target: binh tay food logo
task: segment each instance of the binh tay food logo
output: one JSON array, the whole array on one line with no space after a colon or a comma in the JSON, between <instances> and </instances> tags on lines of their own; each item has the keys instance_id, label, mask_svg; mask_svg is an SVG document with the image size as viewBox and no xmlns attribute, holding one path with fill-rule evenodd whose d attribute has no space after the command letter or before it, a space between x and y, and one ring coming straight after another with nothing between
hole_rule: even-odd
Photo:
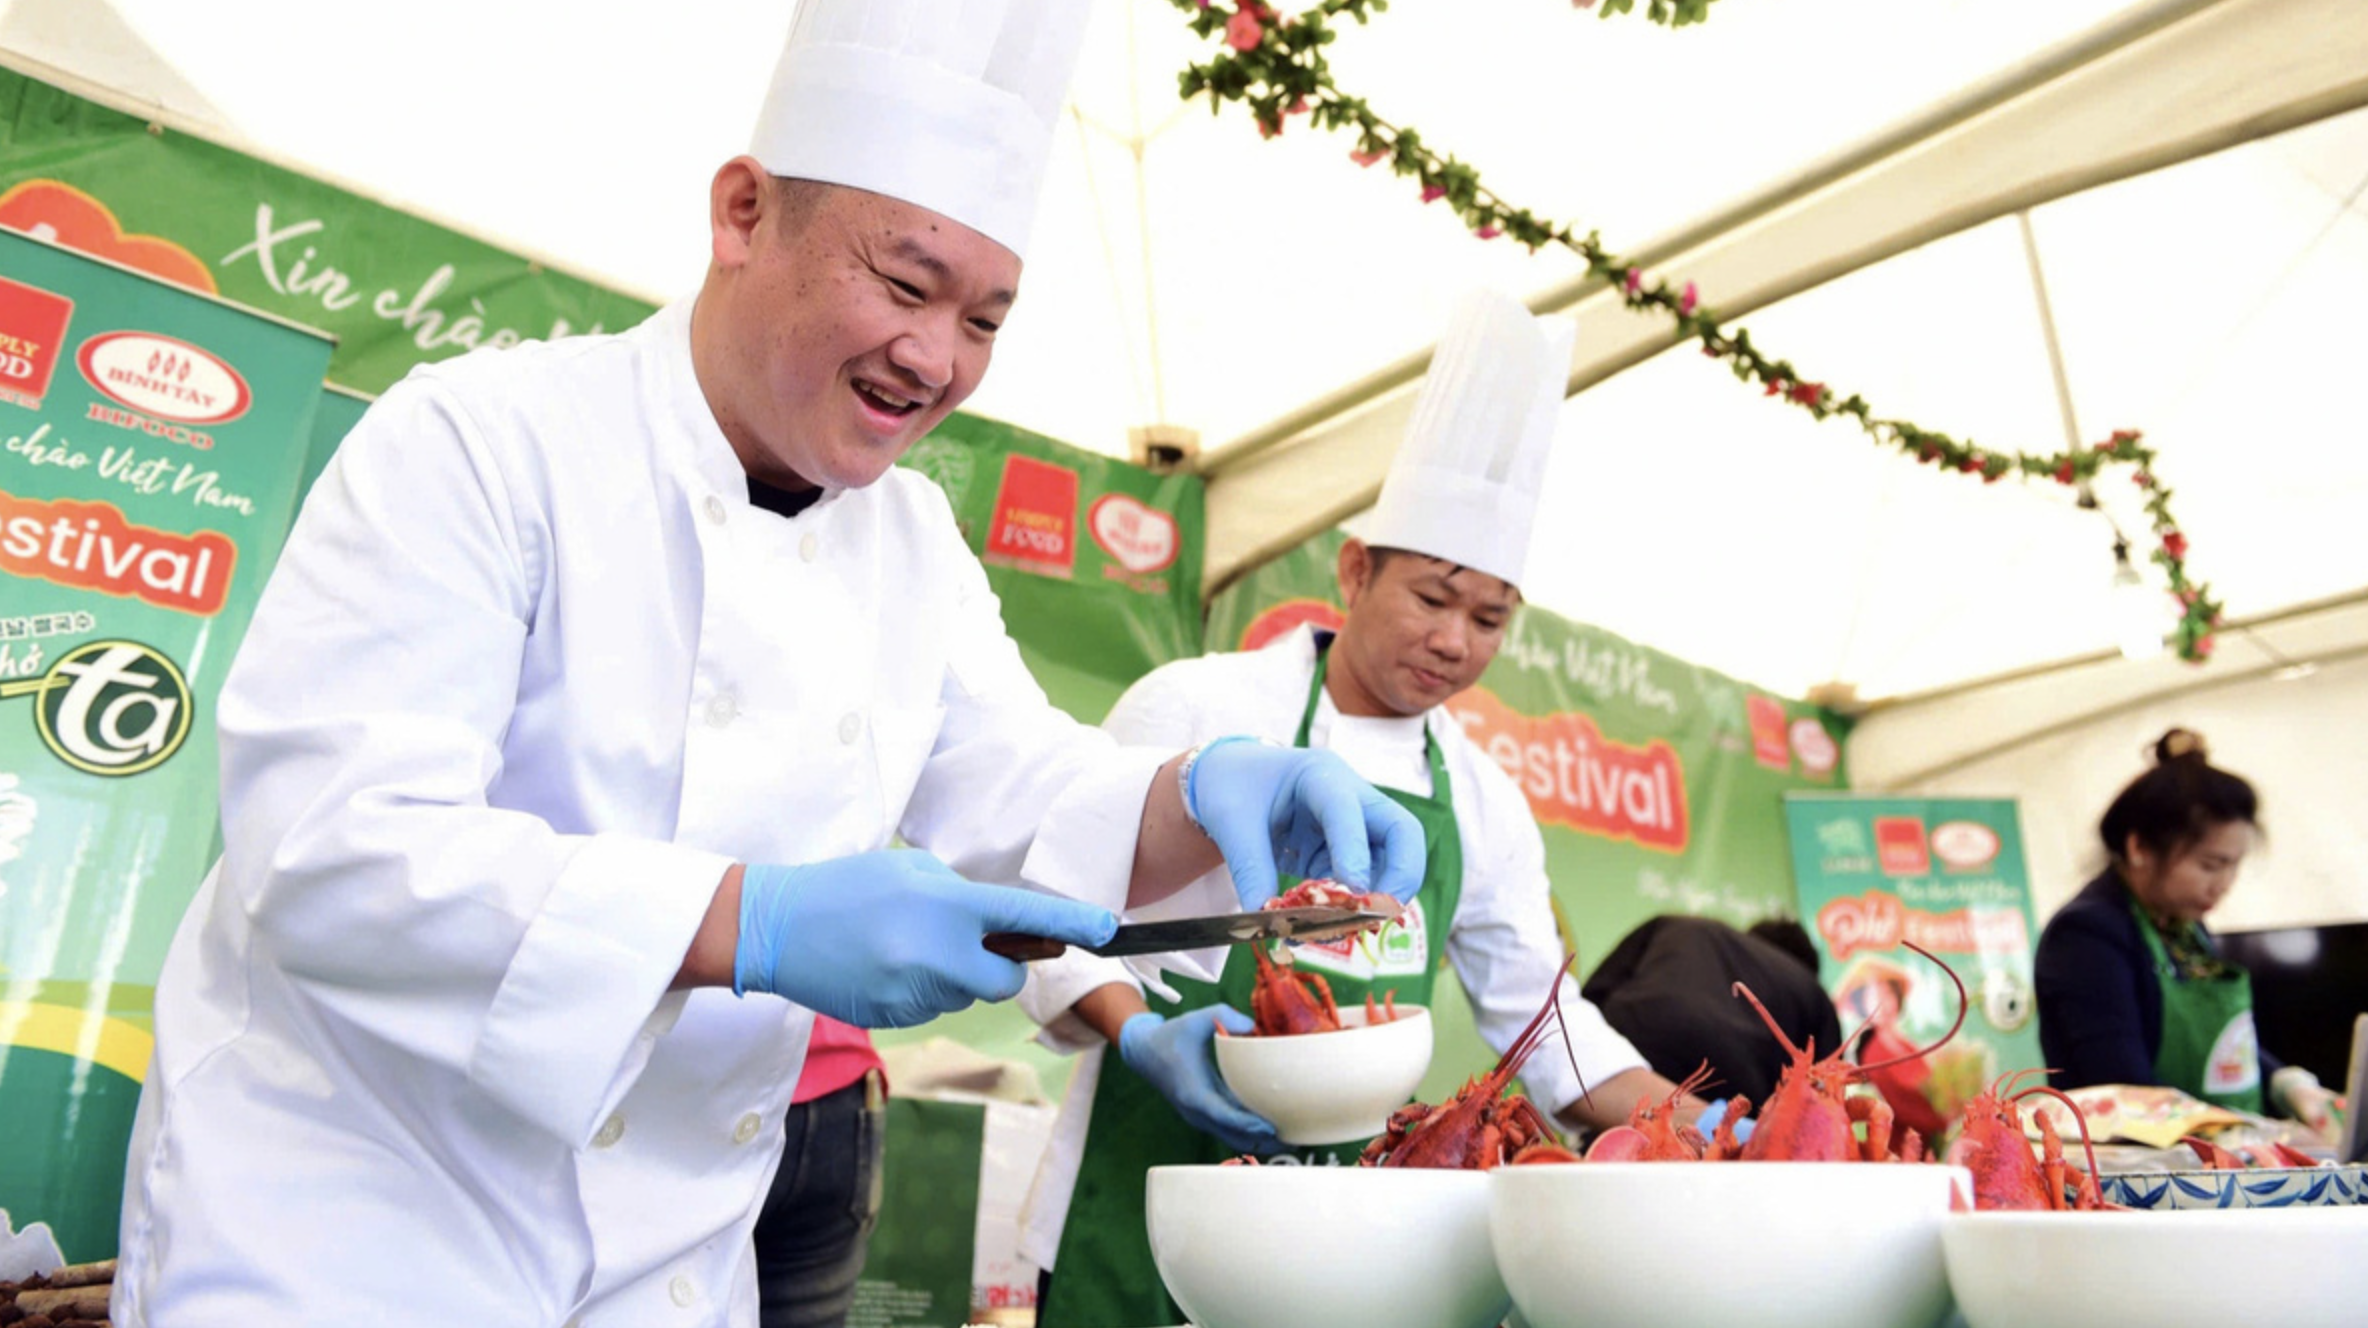
<instances>
[{"instance_id":1,"label":"binh tay food logo","mask_svg":"<svg viewBox=\"0 0 2368 1328\"><path fill-rule=\"evenodd\" d=\"M1096 500L1088 510L1087 528L1095 541L1124 572L1112 571L1113 575L1143 576L1162 571L1174 564L1180 552L1181 536L1176 518L1123 493L1109 493Z\"/></svg>"},{"instance_id":2,"label":"binh tay food logo","mask_svg":"<svg viewBox=\"0 0 2368 1328\"><path fill-rule=\"evenodd\" d=\"M51 382L72 313L73 302L64 296L0 277L0 402L38 410Z\"/></svg>"},{"instance_id":3,"label":"binh tay food logo","mask_svg":"<svg viewBox=\"0 0 2368 1328\"><path fill-rule=\"evenodd\" d=\"M1570 711L1534 717L1511 710L1484 687L1473 687L1448 703L1448 708L1469 737L1513 779L1527 797L1536 816L1594 836L1630 840L1646 848L1682 854L1690 839L1683 766L1677 753L1665 740L1634 748L1605 738L1588 716Z\"/></svg>"},{"instance_id":4,"label":"binh tay food logo","mask_svg":"<svg viewBox=\"0 0 2368 1328\"><path fill-rule=\"evenodd\" d=\"M987 561L1046 576L1069 580L1073 574L1076 554L1075 533L1080 480L1076 470L1016 454L1006 456L983 558Z\"/></svg>"},{"instance_id":5,"label":"binh tay food logo","mask_svg":"<svg viewBox=\"0 0 2368 1328\"><path fill-rule=\"evenodd\" d=\"M136 411L192 425L219 425L243 416L252 403L252 394L244 378L224 360L195 345L159 334L117 330L91 337L79 348L76 361L84 377L101 393Z\"/></svg>"},{"instance_id":6,"label":"binh tay food logo","mask_svg":"<svg viewBox=\"0 0 2368 1328\"><path fill-rule=\"evenodd\" d=\"M228 537L212 530L185 535L132 523L112 504L63 500L52 502L14 496L0 489L0 571L129 598L202 617L217 615L225 604L236 561L236 544Z\"/></svg>"},{"instance_id":7,"label":"binh tay food logo","mask_svg":"<svg viewBox=\"0 0 2368 1328\"><path fill-rule=\"evenodd\" d=\"M1997 831L1979 822L1963 820L1945 822L1933 829L1930 835L1930 847L1945 869L1951 872L1977 871L1988 867L1996 860L2002 848L2002 840Z\"/></svg>"},{"instance_id":8,"label":"binh tay food logo","mask_svg":"<svg viewBox=\"0 0 2368 1328\"><path fill-rule=\"evenodd\" d=\"M124 777L155 769L181 748L191 731L194 706L188 683L180 668L159 650L136 641L106 640L84 643L61 655L43 678L0 684L0 700L32 696L33 721L41 741L58 759L79 770L103 777Z\"/></svg>"}]
</instances>

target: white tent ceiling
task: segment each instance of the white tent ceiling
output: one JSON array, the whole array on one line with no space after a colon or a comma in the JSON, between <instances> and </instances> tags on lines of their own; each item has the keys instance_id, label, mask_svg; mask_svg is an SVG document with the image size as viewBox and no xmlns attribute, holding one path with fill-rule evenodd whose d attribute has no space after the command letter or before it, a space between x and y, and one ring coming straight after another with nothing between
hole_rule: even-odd
<instances>
[{"instance_id":1,"label":"white tent ceiling","mask_svg":"<svg viewBox=\"0 0 2368 1328\"><path fill-rule=\"evenodd\" d=\"M742 144L788 16L779 0L685 0L625 21L598 7L525 0L330 7L295 0L0 0L0 46L221 128L262 150L653 298L691 289L703 268L705 178ZM973 410L1120 455L1128 427L1161 421L1197 429L1212 450L1428 346L1453 295L1477 280L1542 295L1570 285L1576 260L1467 238L1444 208L1416 206L1407 182L1347 162L1348 142L1298 123L1265 144L1240 113L1177 103L1173 74L1200 49L1167 0L1101 0L1015 318ZM1781 410L1683 348L1593 385L1569 405L1532 601L1781 691L1843 677L1871 696L1912 691L2107 645L2108 536L2056 493L1985 487L1881 457L1852 427ZM1480 169L1500 194L1634 252L2098 28L2209 19L2254 8L2306 14L2319 39L2246 51L2224 40L2117 111L2137 144L2199 90L2319 83L2368 37L2368 12L2352 0L1918 0L1720 0L1708 25L1671 33L1632 17L1603 23L1556 0L1405 0L1334 48L1341 86ZM2343 532L2368 487L2368 431L2344 390L2368 346L2355 321L2368 280L2368 119L2356 112L2032 211L2082 433L2138 426L2161 447L2201 573L2245 615L2368 585L2368 552ZM1759 345L1889 413L1995 446L2048 451L2063 438L2019 227L2008 217L1760 309L1747 320ZM2049 197L2048 154L2025 151L1971 160L1926 156L1934 210L1986 192ZM1711 301L1757 303L1801 286L1744 282L1705 266ZM2333 110L2315 103L2278 121L2274 96L2235 111L2232 137ZM2021 142L2108 125L2089 100L2082 120L2025 119ZM1787 257L1792 277L1906 230ZM1257 519L1268 532L1355 487L1353 480L1313 497ZM1627 315L1581 308L1591 337ZM1632 338L1606 362L1630 363L1650 349ZM2212 81L2223 52L2246 76ZM1895 188L1879 215L1910 216Z\"/></svg>"}]
</instances>

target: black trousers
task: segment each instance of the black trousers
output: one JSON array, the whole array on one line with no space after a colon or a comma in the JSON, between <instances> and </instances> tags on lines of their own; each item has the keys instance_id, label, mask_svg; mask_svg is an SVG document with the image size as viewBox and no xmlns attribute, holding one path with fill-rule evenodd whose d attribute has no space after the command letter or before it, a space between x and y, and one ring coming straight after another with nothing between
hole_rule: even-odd
<instances>
[{"instance_id":1,"label":"black trousers","mask_svg":"<svg viewBox=\"0 0 2368 1328\"><path fill-rule=\"evenodd\" d=\"M762 1328L842 1328L880 1207L885 1111L877 1070L855 1084L790 1109L785 1119L785 1150L754 1231Z\"/></svg>"}]
</instances>

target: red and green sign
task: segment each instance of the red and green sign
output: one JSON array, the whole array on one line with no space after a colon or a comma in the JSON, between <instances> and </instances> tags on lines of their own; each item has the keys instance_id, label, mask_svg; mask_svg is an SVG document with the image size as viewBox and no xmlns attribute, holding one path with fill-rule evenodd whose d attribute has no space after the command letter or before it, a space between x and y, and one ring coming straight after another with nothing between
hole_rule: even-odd
<instances>
[{"instance_id":1,"label":"red and green sign","mask_svg":"<svg viewBox=\"0 0 2368 1328\"><path fill-rule=\"evenodd\" d=\"M1887 1093L1901 1117L1931 1141L1969 1098L2005 1072L2041 1066L2031 972L2036 934L2017 805L2012 800L1900 798L1802 794L1785 800L1801 918L1823 954L1822 974L1848 1028L1868 1027L1871 1042L1862 1058L1871 1063L1928 1044L1946 1032L1959 1011L1955 983L1902 942L1911 942L1943 960L1967 987L1969 1010L1959 1034L1931 1056L1888 1071ZM1903 1088L1924 1101L1900 1111Z\"/></svg>"},{"instance_id":2,"label":"red and green sign","mask_svg":"<svg viewBox=\"0 0 2368 1328\"><path fill-rule=\"evenodd\" d=\"M0 865L0 970L9 980L0 1017L0 1203L23 1220L48 1220L70 1257L102 1258L113 1249L127 1136L147 1058L152 992L168 943L214 852L216 810L215 697L290 523L331 344L317 334L19 234L0 233L0 347L26 367L0 402Z\"/></svg>"}]
</instances>

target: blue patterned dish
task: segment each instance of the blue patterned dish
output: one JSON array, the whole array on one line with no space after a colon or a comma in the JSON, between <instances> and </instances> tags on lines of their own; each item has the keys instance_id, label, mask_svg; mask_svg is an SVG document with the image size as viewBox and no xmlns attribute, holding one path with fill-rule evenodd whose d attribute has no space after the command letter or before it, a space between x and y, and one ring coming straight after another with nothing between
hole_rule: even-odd
<instances>
[{"instance_id":1,"label":"blue patterned dish","mask_svg":"<svg viewBox=\"0 0 2368 1328\"><path fill-rule=\"evenodd\" d=\"M2103 1197L2109 1202L2136 1209L2173 1210L2368 1205L2368 1165L2334 1167L2112 1173L2099 1177Z\"/></svg>"}]
</instances>

